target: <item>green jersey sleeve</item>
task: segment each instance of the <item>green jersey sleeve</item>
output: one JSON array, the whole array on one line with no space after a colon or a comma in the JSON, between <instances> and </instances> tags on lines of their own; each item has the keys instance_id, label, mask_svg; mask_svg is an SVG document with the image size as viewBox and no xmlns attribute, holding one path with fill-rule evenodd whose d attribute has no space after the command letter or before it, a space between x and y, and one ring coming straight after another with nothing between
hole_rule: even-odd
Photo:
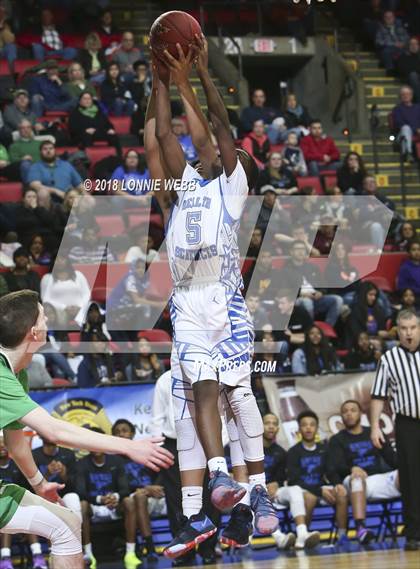
<instances>
[{"instance_id":1,"label":"green jersey sleeve","mask_svg":"<svg viewBox=\"0 0 420 569\"><path fill-rule=\"evenodd\" d=\"M16 376L7 365L4 359L0 356L0 429L20 429L24 427L18 420L31 411L39 406L28 396L28 378L25 370L20 371Z\"/></svg>"}]
</instances>

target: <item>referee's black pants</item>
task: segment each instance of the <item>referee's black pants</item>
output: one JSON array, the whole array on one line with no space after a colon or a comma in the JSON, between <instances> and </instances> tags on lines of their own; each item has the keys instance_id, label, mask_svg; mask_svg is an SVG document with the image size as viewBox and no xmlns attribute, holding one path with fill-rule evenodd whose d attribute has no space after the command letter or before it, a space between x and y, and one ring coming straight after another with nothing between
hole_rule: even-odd
<instances>
[{"instance_id":1,"label":"referee's black pants","mask_svg":"<svg viewBox=\"0 0 420 569\"><path fill-rule=\"evenodd\" d=\"M396 440L399 476L403 507L403 513L405 528L405 535L407 539L411 539L420 540L420 420L413 419L402 415L396 415Z\"/></svg>"}]
</instances>

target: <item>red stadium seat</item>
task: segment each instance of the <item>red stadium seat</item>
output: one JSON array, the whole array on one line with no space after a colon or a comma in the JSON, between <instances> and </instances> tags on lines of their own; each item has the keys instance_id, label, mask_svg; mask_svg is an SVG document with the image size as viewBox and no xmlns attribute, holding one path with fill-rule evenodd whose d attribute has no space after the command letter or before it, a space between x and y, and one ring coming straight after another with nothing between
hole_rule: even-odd
<instances>
[{"instance_id":1,"label":"red stadium seat","mask_svg":"<svg viewBox=\"0 0 420 569\"><path fill-rule=\"evenodd\" d=\"M49 267L44 265L34 265L33 267L32 265L32 270L38 274L41 279L45 274L47 274L49 271Z\"/></svg>"},{"instance_id":2,"label":"red stadium seat","mask_svg":"<svg viewBox=\"0 0 420 569\"><path fill-rule=\"evenodd\" d=\"M52 381L52 385L55 387L59 388L72 386L74 384L73 383L66 379L62 378L53 378Z\"/></svg>"},{"instance_id":3,"label":"red stadium seat","mask_svg":"<svg viewBox=\"0 0 420 569\"><path fill-rule=\"evenodd\" d=\"M394 291L394 287L388 279L387 277L380 275L372 274L363 278L362 281L367 281L371 282L376 285L379 289L384 291L385 292L392 292ZM395 278L394 281L395 283Z\"/></svg>"},{"instance_id":4,"label":"red stadium seat","mask_svg":"<svg viewBox=\"0 0 420 569\"><path fill-rule=\"evenodd\" d=\"M23 192L22 183L18 182L0 182L0 202L17 202L21 200Z\"/></svg>"},{"instance_id":5,"label":"red stadium seat","mask_svg":"<svg viewBox=\"0 0 420 569\"><path fill-rule=\"evenodd\" d=\"M109 116L109 119L113 126L116 133L116 134L120 135L129 134L130 131L131 117L127 116Z\"/></svg>"},{"instance_id":6,"label":"red stadium seat","mask_svg":"<svg viewBox=\"0 0 420 569\"><path fill-rule=\"evenodd\" d=\"M41 62L40 61L33 59L17 59L14 64L14 67L15 73L19 74L23 74L24 73L29 69L39 64Z\"/></svg>"},{"instance_id":7,"label":"red stadium seat","mask_svg":"<svg viewBox=\"0 0 420 569\"><path fill-rule=\"evenodd\" d=\"M148 212L143 212L145 213L133 214L129 214L128 216L128 220L129 228L135 227L149 222L149 217L151 217Z\"/></svg>"},{"instance_id":8,"label":"red stadium seat","mask_svg":"<svg viewBox=\"0 0 420 569\"><path fill-rule=\"evenodd\" d=\"M79 346L81 339L81 333L78 331L74 331L76 332L69 332L68 335L70 345L75 348Z\"/></svg>"},{"instance_id":9,"label":"red stadium seat","mask_svg":"<svg viewBox=\"0 0 420 569\"><path fill-rule=\"evenodd\" d=\"M104 216L96 216L96 221L100 228L99 236L106 237L124 234L125 232L125 225L123 220L120 215L106 215Z\"/></svg>"},{"instance_id":10,"label":"red stadium seat","mask_svg":"<svg viewBox=\"0 0 420 569\"><path fill-rule=\"evenodd\" d=\"M321 321L314 321L314 325L318 326L323 332L326 337L332 339L336 339L337 335L333 327L329 324L325 322Z\"/></svg>"},{"instance_id":11,"label":"red stadium seat","mask_svg":"<svg viewBox=\"0 0 420 569\"><path fill-rule=\"evenodd\" d=\"M3 59L1 59L0 62L0 76L10 76L10 69L7 61Z\"/></svg>"},{"instance_id":12,"label":"red stadium seat","mask_svg":"<svg viewBox=\"0 0 420 569\"><path fill-rule=\"evenodd\" d=\"M116 151L115 147L107 146L95 146L86 148L86 153L91 163L91 168L99 161L107 157L116 155Z\"/></svg>"},{"instance_id":13,"label":"red stadium seat","mask_svg":"<svg viewBox=\"0 0 420 569\"><path fill-rule=\"evenodd\" d=\"M64 118L68 117L69 113L65 111L58 111L52 110L54 111L45 111L45 115L39 120L41 120L44 118L52 120L53 119L59 118Z\"/></svg>"},{"instance_id":14,"label":"red stadium seat","mask_svg":"<svg viewBox=\"0 0 420 569\"><path fill-rule=\"evenodd\" d=\"M337 185L337 177L334 173L333 175L327 175L323 176L323 180L325 189L327 192L334 189Z\"/></svg>"},{"instance_id":15,"label":"red stadium seat","mask_svg":"<svg viewBox=\"0 0 420 569\"><path fill-rule=\"evenodd\" d=\"M165 330L155 329L148 330L143 330L138 333L138 338L144 338L151 342L173 342L170 336Z\"/></svg>"},{"instance_id":16,"label":"red stadium seat","mask_svg":"<svg viewBox=\"0 0 420 569\"><path fill-rule=\"evenodd\" d=\"M297 184L300 191L303 187L311 186L314 187L316 195L324 195L324 192L321 183L320 179L317 177L297 177Z\"/></svg>"},{"instance_id":17,"label":"red stadium seat","mask_svg":"<svg viewBox=\"0 0 420 569\"><path fill-rule=\"evenodd\" d=\"M172 289L172 281L168 262L155 262L150 265L149 269L150 275L150 282L149 289L155 297L163 299L169 299Z\"/></svg>"},{"instance_id":18,"label":"red stadium seat","mask_svg":"<svg viewBox=\"0 0 420 569\"><path fill-rule=\"evenodd\" d=\"M270 152L281 152L283 149L285 145L283 144L274 144L270 146Z\"/></svg>"}]
</instances>

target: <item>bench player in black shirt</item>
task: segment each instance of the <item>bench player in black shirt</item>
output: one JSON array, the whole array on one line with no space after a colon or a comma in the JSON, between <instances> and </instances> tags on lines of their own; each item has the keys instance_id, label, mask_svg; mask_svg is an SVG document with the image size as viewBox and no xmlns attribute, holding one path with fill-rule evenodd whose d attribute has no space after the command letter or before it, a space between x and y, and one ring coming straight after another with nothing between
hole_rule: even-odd
<instances>
[{"instance_id":1,"label":"bench player in black shirt","mask_svg":"<svg viewBox=\"0 0 420 569\"><path fill-rule=\"evenodd\" d=\"M331 483L335 485L343 483L349 493L359 542L366 545L373 537L373 533L365 527L366 507L367 500L395 499L400 497L397 464L397 457L389 442L384 443L382 449L375 448L371 441L371 428L361 426L362 409L358 401L348 400L343 403L340 410L344 428L330 439L328 450L328 470Z\"/></svg>"},{"instance_id":2,"label":"bench player in black shirt","mask_svg":"<svg viewBox=\"0 0 420 569\"><path fill-rule=\"evenodd\" d=\"M286 481L286 460L287 454L285 450L275 442L279 429L279 419L273 414L269 413L263 417L264 431L263 437L264 449L264 460L267 485L267 490L275 505L285 506L289 507L297 527L297 538L292 534L284 534L279 530L273 533L273 536L279 549L286 549L295 545L296 549L310 548L315 547L319 542L320 536L318 532L308 532L305 519L306 514L302 489L298 486L284 485Z\"/></svg>"},{"instance_id":3,"label":"bench player in black shirt","mask_svg":"<svg viewBox=\"0 0 420 569\"><path fill-rule=\"evenodd\" d=\"M307 410L300 413L297 418L300 433L302 440L288 450L287 457L287 464L288 484L293 485L299 485L304 491L304 495L306 514L306 524L310 525L314 508L318 503L331 505L335 507L338 532L338 545L345 545L347 541L347 512L348 504L347 491L341 483L334 486L330 484L327 468L327 446L325 442L317 442L317 438L319 422L318 416L312 410Z\"/></svg>"}]
</instances>

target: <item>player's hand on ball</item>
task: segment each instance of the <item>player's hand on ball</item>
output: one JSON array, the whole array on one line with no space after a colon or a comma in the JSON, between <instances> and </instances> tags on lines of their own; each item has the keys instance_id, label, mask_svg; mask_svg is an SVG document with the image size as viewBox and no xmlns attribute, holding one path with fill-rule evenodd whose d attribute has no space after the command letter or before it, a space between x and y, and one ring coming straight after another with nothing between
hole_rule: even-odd
<instances>
[{"instance_id":1,"label":"player's hand on ball","mask_svg":"<svg viewBox=\"0 0 420 569\"><path fill-rule=\"evenodd\" d=\"M60 503L58 504L64 505L63 501L59 495L58 492L66 486L63 484L59 484L55 482L48 482L44 479L40 484L34 487L34 490L36 494L51 502L56 503Z\"/></svg>"},{"instance_id":2,"label":"player's hand on ball","mask_svg":"<svg viewBox=\"0 0 420 569\"><path fill-rule=\"evenodd\" d=\"M200 35L196 34L195 39L198 49L195 60L196 68L199 73L203 72L208 70L208 44L206 39L203 34Z\"/></svg>"},{"instance_id":3,"label":"player's hand on ball","mask_svg":"<svg viewBox=\"0 0 420 569\"><path fill-rule=\"evenodd\" d=\"M154 57L153 60L153 66L152 66L156 72L158 79L164 83L165 84L169 85L170 79L170 70L168 66L163 62L156 57Z\"/></svg>"},{"instance_id":4,"label":"player's hand on ball","mask_svg":"<svg viewBox=\"0 0 420 569\"><path fill-rule=\"evenodd\" d=\"M128 441L131 443L128 450L127 455L132 461L142 464L155 471L158 471L162 468L169 468L174 462L174 457L170 452L158 445L164 441L164 437L152 437L140 440Z\"/></svg>"},{"instance_id":5,"label":"player's hand on ball","mask_svg":"<svg viewBox=\"0 0 420 569\"><path fill-rule=\"evenodd\" d=\"M191 71L192 66L192 62L195 54L195 49L190 48L186 57L181 46L178 42L176 46L178 53L178 59L174 58L169 52L168 50L164 50L164 54L166 61L171 73L171 79L176 85L180 85L187 82Z\"/></svg>"}]
</instances>

